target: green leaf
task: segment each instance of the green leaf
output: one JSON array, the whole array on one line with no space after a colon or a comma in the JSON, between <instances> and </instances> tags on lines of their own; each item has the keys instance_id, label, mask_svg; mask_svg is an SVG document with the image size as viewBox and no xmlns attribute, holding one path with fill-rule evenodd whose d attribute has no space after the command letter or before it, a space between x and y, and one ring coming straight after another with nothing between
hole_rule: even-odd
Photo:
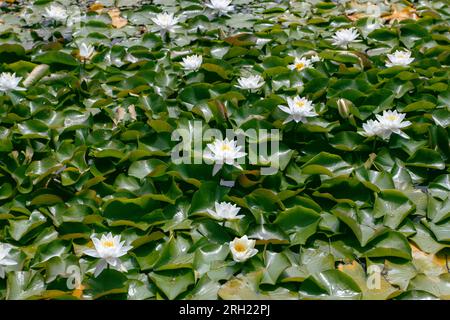
<instances>
[{"instance_id":1,"label":"green leaf","mask_svg":"<svg viewBox=\"0 0 450 320\"><path fill-rule=\"evenodd\" d=\"M434 277L419 274L411 282L408 288L410 290L414 290L423 291L431 294L442 299L448 300L450 297L450 279L449 274L444 274L438 277Z\"/></svg>"},{"instance_id":2,"label":"green leaf","mask_svg":"<svg viewBox=\"0 0 450 320\"><path fill-rule=\"evenodd\" d=\"M229 249L227 245L223 245L210 243L196 250L195 255L194 262L194 266L195 270L201 274L203 274L207 272L211 269L211 265L215 262L224 261L229 253Z\"/></svg>"},{"instance_id":3,"label":"green leaf","mask_svg":"<svg viewBox=\"0 0 450 320\"><path fill-rule=\"evenodd\" d=\"M308 238L316 232L321 217L318 213L311 209L300 206L296 206L281 212L278 216L274 223L279 226L282 230L291 235L291 245L300 244L305 244Z\"/></svg>"},{"instance_id":4,"label":"green leaf","mask_svg":"<svg viewBox=\"0 0 450 320\"><path fill-rule=\"evenodd\" d=\"M223 79L228 79L228 71L222 67L216 64L208 63L203 63L201 67L204 70L215 73L221 77Z\"/></svg>"},{"instance_id":5,"label":"green leaf","mask_svg":"<svg viewBox=\"0 0 450 320\"><path fill-rule=\"evenodd\" d=\"M384 217L384 224L388 227L392 229L397 229L397 228L409 213L411 213L415 208L414 204L412 203L406 195L399 191L395 190L383 190L380 194L375 201L373 214L374 214L376 218Z\"/></svg>"},{"instance_id":6,"label":"green leaf","mask_svg":"<svg viewBox=\"0 0 450 320\"><path fill-rule=\"evenodd\" d=\"M63 201L59 196L52 194L42 194L33 198L31 202L31 205L40 206L45 205L50 206L48 205L53 205L59 203L63 203Z\"/></svg>"},{"instance_id":7,"label":"green leaf","mask_svg":"<svg viewBox=\"0 0 450 320\"><path fill-rule=\"evenodd\" d=\"M358 300L361 298L362 294L361 290L355 281L349 275L337 270L328 270L308 277L300 286L299 293L302 298L311 299L354 299Z\"/></svg>"},{"instance_id":8,"label":"green leaf","mask_svg":"<svg viewBox=\"0 0 450 320\"><path fill-rule=\"evenodd\" d=\"M386 300L392 298L400 293L401 291L390 284L381 274L381 267L374 268L372 272L366 275L366 273L360 264L355 261L352 264L340 265L339 270L343 272L352 278L357 284L362 291L362 299L367 300Z\"/></svg>"},{"instance_id":9,"label":"green leaf","mask_svg":"<svg viewBox=\"0 0 450 320\"><path fill-rule=\"evenodd\" d=\"M259 288L258 284L262 276L262 271L250 273L245 275L241 274L231 279L221 286L218 292L219 297L224 300L298 300L298 295L297 293L284 288L277 288L276 290L267 292L263 291Z\"/></svg>"},{"instance_id":10,"label":"green leaf","mask_svg":"<svg viewBox=\"0 0 450 320\"><path fill-rule=\"evenodd\" d=\"M167 168L167 164L160 160L156 159L151 159L147 160L142 160L134 162L131 164L128 170L128 174L137 178L142 179L148 176L151 177L155 177L162 176Z\"/></svg>"},{"instance_id":11,"label":"green leaf","mask_svg":"<svg viewBox=\"0 0 450 320\"><path fill-rule=\"evenodd\" d=\"M205 212L207 208L213 209L216 201L221 202L224 195L228 192L227 188L221 187L216 183L211 181L209 182L204 182L200 187L195 193L192 198L191 206L189 211L192 215L192 213Z\"/></svg>"},{"instance_id":12,"label":"green leaf","mask_svg":"<svg viewBox=\"0 0 450 320\"><path fill-rule=\"evenodd\" d=\"M331 176L349 175L352 171L352 168L349 164L342 160L342 158L336 155L329 153L325 152L321 152L303 165L301 168L303 173L308 174L325 174Z\"/></svg>"},{"instance_id":13,"label":"green leaf","mask_svg":"<svg viewBox=\"0 0 450 320\"><path fill-rule=\"evenodd\" d=\"M437 224L430 222L426 221L426 219L423 219L422 221L426 227L427 227L432 231L438 242L446 242L450 241L450 220Z\"/></svg>"},{"instance_id":14,"label":"green leaf","mask_svg":"<svg viewBox=\"0 0 450 320\"><path fill-rule=\"evenodd\" d=\"M77 60L71 56L65 53L57 51L50 51L36 57L35 60L37 62L46 64L51 65L64 65L72 67L77 66L79 64Z\"/></svg>"},{"instance_id":15,"label":"green leaf","mask_svg":"<svg viewBox=\"0 0 450 320\"><path fill-rule=\"evenodd\" d=\"M330 140L330 144L335 148L339 150L346 151L354 151L358 149L361 145L364 140L364 138L360 135L354 132L348 131L342 131L344 132L340 132L333 136Z\"/></svg>"},{"instance_id":16,"label":"green leaf","mask_svg":"<svg viewBox=\"0 0 450 320\"><path fill-rule=\"evenodd\" d=\"M386 228L382 225L376 223L373 215L365 212L348 204L344 203L340 203L330 211L350 228L353 232L362 246L365 246L368 242L372 240L379 235L385 232Z\"/></svg>"},{"instance_id":17,"label":"green leaf","mask_svg":"<svg viewBox=\"0 0 450 320\"><path fill-rule=\"evenodd\" d=\"M450 217L450 197L447 198L443 201L440 200L433 197L428 197L427 216L431 219L433 223L438 223Z\"/></svg>"},{"instance_id":18,"label":"green leaf","mask_svg":"<svg viewBox=\"0 0 450 320\"><path fill-rule=\"evenodd\" d=\"M157 272L153 272L149 274L150 279L154 282L159 289L166 295L168 299L173 300L188 289L188 287L194 284L194 275L192 270L186 269L180 269L178 270L172 270Z\"/></svg>"},{"instance_id":19,"label":"green leaf","mask_svg":"<svg viewBox=\"0 0 450 320\"><path fill-rule=\"evenodd\" d=\"M11 300L24 300L41 295L45 290L45 284L43 276L38 272L33 270L31 271L21 271L8 274L7 281L7 288L6 299Z\"/></svg>"},{"instance_id":20,"label":"green leaf","mask_svg":"<svg viewBox=\"0 0 450 320\"><path fill-rule=\"evenodd\" d=\"M406 163L408 166L428 168L441 170L445 168L445 164L441 155L437 151L425 148L422 148L416 151L410 158L408 158Z\"/></svg>"},{"instance_id":21,"label":"green leaf","mask_svg":"<svg viewBox=\"0 0 450 320\"><path fill-rule=\"evenodd\" d=\"M431 109L434 109L436 105L434 103L424 100L420 101L419 101L409 104L403 108L398 110L403 112L407 112L418 111L418 110L423 111Z\"/></svg>"},{"instance_id":22,"label":"green leaf","mask_svg":"<svg viewBox=\"0 0 450 320\"><path fill-rule=\"evenodd\" d=\"M105 202L103 209L103 214L106 218L114 220L124 220L139 221L143 219L144 214L148 213L157 208L158 208L158 201L153 200L151 196L147 195L142 197L129 199L125 198L114 198L109 200Z\"/></svg>"},{"instance_id":23,"label":"green leaf","mask_svg":"<svg viewBox=\"0 0 450 320\"><path fill-rule=\"evenodd\" d=\"M187 299L192 300L217 300L218 298L218 294L217 294L220 287L219 283L213 280L209 279L209 277L205 276L199 280L197 284L191 292Z\"/></svg>"},{"instance_id":24,"label":"green leaf","mask_svg":"<svg viewBox=\"0 0 450 320\"><path fill-rule=\"evenodd\" d=\"M425 252L434 254L449 245L442 244L436 241L436 239L432 236L431 231L424 226L420 223L415 223L414 226L416 230L416 234L410 238L421 250Z\"/></svg>"},{"instance_id":25,"label":"green leaf","mask_svg":"<svg viewBox=\"0 0 450 320\"><path fill-rule=\"evenodd\" d=\"M0 45L0 60L4 62L5 63L9 63L17 61L24 57L26 53L24 48L21 45L17 44L9 44L5 43Z\"/></svg>"},{"instance_id":26,"label":"green leaf","mask_svg":"<svg viewBox=\"0 0 450 320\"><path fill-rule=\"evenodd\" d=\"M411 253L411 248L406 238L400 233L392 231L390 231L381 235L375 239L370 242L367 246L367 248L364 252L364 256L369 257L397 257L409 260L412 258Z\"/></svg>"},{"instance_id":27,"label":"green leaf","mask_svg":"<svg viewBox=\"0 0 450 320\"><path fill-rule=\"evenodd\" d=\"M189 104L190 105L196 105L201 102L211 97L209 89L212 87L208 84L204 83L198 83L186 87L182 90L181 90L179 94L179 98L184 102Z\"/></svg>"},{"instance_id":28,"label":"green leaf","mask_svg":"<svg viewBox=\"0 0 450 320\"><path fill-rule=\"evenodd\" d=\"M280 208L284 208L284 205L278 197L276 193L271 190L262 188L258 188L253 191L249 194L245 196L245 200L249 210L251 211L255 218L259 222L263 222L267 220L267 216L271 213L276 211Z\"/></svg>"},{"instance_id":29,"label":"green leaf","mask_svg":"<svg viewBox=\"0 0 450 320\"><path fill-rule=\"evenodd\" d=\"M11 184L9 183L5 183L0 186L0 200L2 200L10 198L13 194L13 188Z\"/></svg>"},{"instance_id":30,"label":"green leaf","mask_svg":"<svg viewBox=\"0 0 450 320\"><path fill-rule=\"evenodd\" d=\"M107 296L109 297L114 294L120 294L127 293L128 289L126 283L127 277L122 273L118 271L111 269L107 269L103 271L98 277L94 278L90 278L88 282L89 288L94 297L94 298L98 298Z\"/></svg>"},{"instance_id":31,"label":"green leaf","mask_svg":"<svg viewBox=\"0 0 450 320\"><path fill-rule=\"evenodd\" d=\"M46 222L45 216L35 210L28 219L24 220L13 220L9 221L10 225L9 232L11 236L14 240L18 241L28 233Z\"/></svg>"},{"instance_id":32,"label":"green leaf","mask_svg":"<svg viewBox=\"0 0 450 320\"><path fill-rule=\"evenodd\" d=\"M393 40L397 38L397 33L395 29L381 28L380 28L371 32L368 36L370 38L380 41L388 41Z\"/></svg>"},{"instance_id":33,"label":"green leaf","mask_svg":"<svg viewBox=\"0 0 450 320\"><path fill-rule=\"evenodd\" d=\"M282 253L278 253L274 252L266 251L264 255L265 266L263 276L260 283L263 284L272 284L272 285L276 284L277 280L282 272L290 265L289 261L286 256Z\"/></svg>"}]
</instances>

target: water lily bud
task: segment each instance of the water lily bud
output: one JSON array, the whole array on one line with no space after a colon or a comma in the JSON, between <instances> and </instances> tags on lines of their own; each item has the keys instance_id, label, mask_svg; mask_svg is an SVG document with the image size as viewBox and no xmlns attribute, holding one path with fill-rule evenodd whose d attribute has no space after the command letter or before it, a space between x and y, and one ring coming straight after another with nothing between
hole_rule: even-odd
<instances>
[{"instance_id":1,"label":"water lily bud","mask_svg":"<svg viewBox=\"0 0 450 320\"><path fill-rule=\"evenodd\" d=\"M113 120L116 125L120 122L124 120L125 119L126 111L123 107L118 107L116 110L115 118Z\"/></svg>"},{"instance_id":2,"label":"water lily bud","mask_svg":"<svg viewBox=\"0 0 450 320\"><path fill-rule=\"evenodd\" d=\"M134 105L130 105L129 107L128 105L128 111L130 116L132 120L136 120L137 118L137 114L135 108L135 106Z\"/></svg>"},{"instance_id":3,"label":"water lily bud","mask_svg":"<svg viewBox=\"0 0 450 320\"><path fill-rule=\"evenodd\" d=\"M23 82L24 87L28 87L33 84L35 83L45 75L49 69L49 65L43 64L36 66L28 76Z\"/></svg>"},{"instance_id":4,"label":"water lily bud","mask_svg":"<svg viewBox=\"0 0 450 320\"><path fill-rule=\"evenodd\" d=\"M350 113L350 107L352 106L352 102L346 99L342 98L341 98L337 100L338 111L341 117L345 119L349 117Z\"/></svg>"},{"instance_id":5,"label":"water lily bud","mask_svg":"<svg viewBox=\"0 0 450 320\"><path fill-rule=\"evenodd\" d=\"M11 157L16 160L18 159L19 153L17 150L13 150L11 153Z\"/></svg>"}]
</instances>

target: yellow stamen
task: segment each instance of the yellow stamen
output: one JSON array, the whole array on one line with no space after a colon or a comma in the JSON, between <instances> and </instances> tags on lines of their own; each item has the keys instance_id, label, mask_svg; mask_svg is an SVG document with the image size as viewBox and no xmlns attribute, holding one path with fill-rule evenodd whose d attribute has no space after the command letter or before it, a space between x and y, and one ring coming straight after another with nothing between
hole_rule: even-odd
<instances>
[{"instance_id":1,"label":"yellow stamen","mask_svg":"<svg viewBox=\"0 0 450 320\"><path fill-rule=\"evenodd\" d=\"M105 247L114 247L114 242L109 240L105 241L103 243L104 248Z\"/></svg>"},{"instance_id":2,"label":"yellow stamen","mask_svg":"<svg viewBox=\"0 0 450 320\"><path fill-rule=\"evenodd\" d=\"M298 71L299 70L303 69L305 65L303 64L305 63L300 62L296 64L295 67Z\"/></svg>"},{"instance_id":3,"label":"yellow stamen","mask_svg":"<svg viewBox=\"0 0 450 320\"><path fill-rule=\"evenodd\" d=\"M244 252L246 251L246 247L243 243L239 242L237 242L234 247L237 252Z\"/></svg>"},{"instance_id":4,"label":"yellow stamen","mask_svg":"<svg viewBox=\"0 0 450 320\"><path fill-rule=\"evenodd\" d=\"M230 151L231 149L229 145L225 144L221 146L221 150L224 151Z\"/></svg>"},{"instance_id":5,"label":"yellow stamen","mask_svg":"<svg viewBox=\"0 0 450 320\"><path fill-rule=\"evenodd\" d=\"M391 121L397 120L397 116L393 115L389 115L388 117L387 115L387 119Z\"/></svg>"},{"instance_id":6,"label":"yellow stamen","mask_svg":"<svg viewBox=\"0 0 450 320\"><path fill-rule=\"evenodd\" d=\"M305 106L305 102L303 101L297 101L295 105L300 108L304 107Z\"/></svg>"}]
</instances>

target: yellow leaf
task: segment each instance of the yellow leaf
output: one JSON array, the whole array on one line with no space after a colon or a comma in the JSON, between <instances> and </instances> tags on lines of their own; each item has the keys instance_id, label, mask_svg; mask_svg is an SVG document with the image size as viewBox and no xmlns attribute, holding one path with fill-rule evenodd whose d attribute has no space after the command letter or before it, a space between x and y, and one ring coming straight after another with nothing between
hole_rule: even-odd
<instances>
[{"instance_id":1,"label":"yellow leaf","mask_svg":"<svg viewBox=\"0 0 450 320\"><path fill-rule=\"evenodd\" d=\"M379 274L373 273L369 275L367 274L359 263L353 260L352 263L339 265L338 269L343 272L350 276L358 285L362 291L364 300L383 300L390 299L396 296L401 293L400 290L392 286L382 275L380 270ZM378 277L378 280L374 281L370 278Z\"/></svg>"},{"instance_id":2,"label":"yellow leaf","mask_svg":"<svg viewBox=\"0 0 450 320\"><path fill-rule=\"evenodd\" d=\"M415 246L411 244L412 250L413 263L415 267L419 272L423 273L428 276L438 276L445 273L448 273L447 266L447 258L443 255L438 255L425 253Z\"/></svg>"},{"instance_id":3,"label":"yellow leaf","mask_svg":"<svg viewBox=\"0 0 450 320\"><path fill-rule=\"evenodd\" d=\"M403 9L399 10L398 6L394 5L393 4L391 14L383 17L384 19L389 20L391 24L392 23L396 21L400 21L408 19L413 19L417 21L418 17L416 13L416 9L411 7L404 7Z\"/></svg>"},{"instance_id":4,"label":"yellow leaf","mask_svg":"<svg viewBox=\"0 0 450 320\"><path fill-rule=\"evenodd\" d=\"M117 8L115 8L108 11L108 15L109 15L112 21L111 23L113 27L117 28L121 28L127 25L128 21L124 18L120 16L120 10Z\"/></svg>"},{"instance_id":5,"label":"yellow leaf","mask_svg":"<svg viewBox=\"0 0 450 320\"><path fill-rule=\"evenodd\" d=\"M45 292L38 296L36 296L31 298L32 300L36 299L43 300L48 300L55 299L55 298L67 296L67 292L66 292L59 290L46 290Z\"/></svg>"},{"instance_id":6,"label":"yellow leaf","mask_svg":"<svg viewBox=\"0 0 450 320\"><path fill-rule=\"evenodd\" d=\"M102 12L104 8L103 4L95 2L96 3L94 3L89 7L88 11L91 12L96 12L98 14L102 13Z\"/></svg>"},{"instance_id":7,"label":"yellow leaf","mask_svg":"<svg viewBox=\"0 0 450 320\"><path fill-rule=\"evenodd\" d=\"M83 294L83 290L86 288L81 284L75 288L72 293L72 296L77 297L75 298L81 299L81 298Z\"/></svg>"}]
</instances>

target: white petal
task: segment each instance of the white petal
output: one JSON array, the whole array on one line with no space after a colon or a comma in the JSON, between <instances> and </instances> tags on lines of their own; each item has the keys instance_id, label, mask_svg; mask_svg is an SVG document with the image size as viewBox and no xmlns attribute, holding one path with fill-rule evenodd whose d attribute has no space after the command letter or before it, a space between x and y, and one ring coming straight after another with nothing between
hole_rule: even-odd
<instances>
[{"instance_id":1,"label":"white petal","mask_svg":"<svg viewBox=\"0 0 450 320\"><path fill-rule=\"evenodd\" d=\"M217 174L218 171L222 168L223 164L215 164L214 166L212 175L215 176L213 175Z\"/></svg>"},{"instance_id":2,"label":"white petal","mask_svg":"<svg viewBox=\"0 0 450 320\"><path fill-rule=\"evenodd\" d=\"M94 277L96 277L105 269L107 265L107 261L102 259L97 265L94 273Z\"/></svg>"},{"instance_id":3,"label":"white petal","mask_svg":"<svg viewBox=\"0 0 450 320\"><path fill-rule=\"evenodd\" d=\"M98 251L93 249L87 249L83 251L83 253L89 256L93 257L98 258L100 257Z\"/></svg>"},{"instance_id":4,"label":"white petal","mask_svg":"<svg viewBox=\"0 0 450 320\"><path fill-rule=\"evenodd\" d=\"M291 122L293 119L293 118L291 115L289 116L288 117L283 123L284 124Z\"/></svg>"},{"instance_id":5,"label":"white petal","mask_svg":"<svg viewBox=\"0 0 450 320\"><path fill-rule=\"evenodd\" d=\"M279 105L278 108L286 113L290 114L291 113L291 109L285 106L281 105Z\"/></svg>"},{"instance_id":6,"label":"white petal","mask_svg":"<svg viewBox=\"0 0 450 320\"><path fill-rule=\"evenodd\" d=\"M115 258L109 258L105 259L108 264L114 267L118 265L119 261L119 259L118 259L114 257Z\"/></svg>"},{"instance_id":7,"label":"white petal","mask_svg":"<svg viewBox=\"0 0 450 320\"><path fill-rule=\"evenodd\" d=\"M13 260L8 258L5 258L1 260L0 264L7 266L17 265L17 262Z\"/></svg>"}]
</instances>

